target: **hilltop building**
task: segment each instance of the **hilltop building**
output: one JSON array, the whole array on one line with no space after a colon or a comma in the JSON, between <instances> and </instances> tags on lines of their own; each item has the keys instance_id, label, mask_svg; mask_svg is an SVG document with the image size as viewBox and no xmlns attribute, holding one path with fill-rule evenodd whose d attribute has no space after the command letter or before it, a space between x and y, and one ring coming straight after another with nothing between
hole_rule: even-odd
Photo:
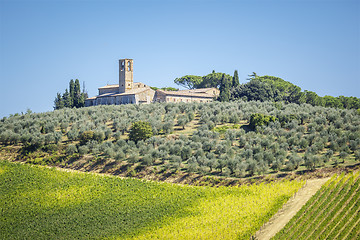
<instances>
[{"instance_id":1,"label":"hilltop building","mask_svg":"<svg viewBox=\"0 0 360 240\"><path fill-rule=\"evenodd\" d=\"M219 95L219 90L215 88L202 88L200 89L183 90L175 91L168 91L160 90L160 89L155 92L154 101L155 102L209 102L213 101L213 99Z\"/></svg>"},{"instance_id":2,"label":"hilltop building","mask_svg":"<svg viewBox=\"0 0 360 240\"><path fill-rule=\"evenodd\" d=\"M119 59L119 84L106 85L106 86L98 88L99 92L99 95L89 98L85 100L85 106L105 105L134 104L146 104L154 102L209 102L219 95L219 90L215 88L209 88L174 91L157 90L156 92L147 85L140 82L133 82L133 59Z\"/></svg>"},{"instance_id":3,"label":"hilltop building","mask_svg":"<svg viewBox=\"0 0 360 240\"><path fill-rule=\"evenodd\" d=\"M148 86L140 82L136 83L133 82L133 59L119 59L119 84L107 85L103 87L98 88L99 92L99 96L92 97L85 100L85 106L103 105L120 104L129 104L152 103L155 92Z\"/></svg>"}]
</instances>

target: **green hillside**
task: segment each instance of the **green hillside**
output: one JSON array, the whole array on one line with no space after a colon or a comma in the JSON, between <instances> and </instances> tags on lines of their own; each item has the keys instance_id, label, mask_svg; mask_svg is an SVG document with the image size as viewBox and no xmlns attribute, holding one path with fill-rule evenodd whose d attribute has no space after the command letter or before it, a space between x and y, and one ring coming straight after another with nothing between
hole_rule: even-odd
<instances>
[{"instance_id":1,"label":"green hillside","mask_svg":"<svg viewBox=\"0 0 360 240\"><path fill-rule=\"evenodd\" d=\"M194 177L201 176L243 179L266 175L297 176L319 168L329 168L354 165L360 160L360 115L354 110L328 108L303 104L286 104L267 102L236 102L191 103L105 106L100 106L76 109L63 109L45 113L16 115L0 120L0 155L3 159L89 171L93 171L124 176L147 177L154 179L163 180L174 176L180 178L184 176ZM138 121L144 121L150 124L153 136L143 141L130 141L129 136L133 123Z\"/></svg>"},{"instance_id":2,"label":"green hillside","mask_svg":"<svg viewBox=\"0 0 360 240\"><path fill-rule=\"evenodd\" d=\"M304 206L291 220L273 239L355 239L359 239L360 235L360 184L359 171L351 174L336 176L336 175L325 184Z\"/></svg>"},{"instance_id":3,"label":"green hillside","mask_svg":"<svg viewBox=\"0 0 360 240\"><path fill-rule=\"evenodd\" d=\"M302 186L304 182L294 181L282 181L276 183L224 188L195 187L147 181L103 175L61 171L55 169L0 161L0 239L153 239L233 239L248 239L265 222Z\"/></svg>"}]
</instances>

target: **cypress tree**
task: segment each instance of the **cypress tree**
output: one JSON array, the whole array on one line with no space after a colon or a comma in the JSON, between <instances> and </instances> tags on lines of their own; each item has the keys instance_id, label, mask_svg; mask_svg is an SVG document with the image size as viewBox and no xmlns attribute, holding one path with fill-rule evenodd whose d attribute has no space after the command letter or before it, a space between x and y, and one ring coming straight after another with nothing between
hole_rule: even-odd
<instances>
[{"instance_id":1,"label":"cypress tree","mask_svg":"<svg viewBox=\"0 0 360 240\"><path fill-rule=\"evenodd\" d=\"M75 84L73 79L71 79L69 83L69 92L70 102L70 106L68 107L72 107L74 106L75 94Z\"/></svg>"},{"instance_id":2,"label":"cypress tree","mask_svg":"<svg viewBox=\"0 0 360 240\"><path fill-rule=\"evenodd\" d=\"M230 90L231 86L230 79L225 76L227 75L223 74L221 81L220 87L219 91L220 89L219 101L226 102L228 102L230 99Z\"/></svg>"},{"instance_id":3,"label":"cypress tree","mask_svg":"<svg viewBox=\"0 0 360 240\"><path fill-rule=\"evenodd\" d=\"M64 102L62 97L60 93L57 93L57 95L55 99L54 104L55 105L54 108L55 110L58 109L64 108Z\"/></svg>"},{"instance_id":4,"label":"cypress tree","mask_svg":"<svg viewBox=\"0 0 360 240\"><path fill-rule=\"evenodd\" d=\"M81 99L80 84L78 79L75 80L74 89L74 96L73 100L74 102L73 106L79 108L77 107L82 107L80 106L81 104Z\"/></svg>"},{"instance_id":5,"label":"cypress tree","mask_svg":"<svg viewBox=\"0 0 360 240\"><path fill-rule=\"evenodd\" d=\"M86 98L85 93L80 93L78 100L78 104L77 107L84 107L85 105L85 100L87 97Z\"/></svg>"},{"instance_id":6,"label":"cypress tree","mask_svg":"<svg viewBox=\"0 0 360 240\"><path fill-rule=\"evenodd\" d=\"M67 88L65 91L66 92L62 94L58 93L57 94L54 101L54 109L60 109L66 107L70 108L77 107L75 108L84 107L85 105L85 99L89 98L87 92L86 94L85 85L85 81L84 84L82 93L80 83L78 79L75 80L75 82L72 78L69 83L69 92Z\"/></svg>"},{"instance_id":7,"label":"cypress tree","mask_svg":"<svg viewBox=\"0 0 360 240\"><path fill-rule=\"evenodd\" d=\"M66 89L65 92L62 97L64 103L64 107L66 107L71 108L73 104L72 105L72 100L70 95L68 91L68 89Z\"/></svg>"},{"instance_id":8,"label":"cypress tree","mask_svg":"<svg viewBox=\"0 0 360 240\"><path fill-rule=\"evenodd\" d=\"M232 87L237 87L239 84L239 80L238 71L236 70L235 69L234 74L232 81Z\"/></svg>"}]
</instances>

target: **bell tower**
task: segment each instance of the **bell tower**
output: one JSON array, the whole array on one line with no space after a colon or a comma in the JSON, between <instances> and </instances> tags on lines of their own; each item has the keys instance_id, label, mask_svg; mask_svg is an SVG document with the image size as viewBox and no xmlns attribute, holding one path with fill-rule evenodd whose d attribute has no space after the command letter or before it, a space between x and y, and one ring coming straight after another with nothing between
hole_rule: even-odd
<instances>
[{"instance_id":1,"label":"bell tower","mask_svg":"<svg viewBox=\"0 0 360 240\"><path fill-rule=\"evenodd\" d=\"M119 93L124 93L133 88L133 59L120 59L119 62Z\"/></svg>"}]
</instances>

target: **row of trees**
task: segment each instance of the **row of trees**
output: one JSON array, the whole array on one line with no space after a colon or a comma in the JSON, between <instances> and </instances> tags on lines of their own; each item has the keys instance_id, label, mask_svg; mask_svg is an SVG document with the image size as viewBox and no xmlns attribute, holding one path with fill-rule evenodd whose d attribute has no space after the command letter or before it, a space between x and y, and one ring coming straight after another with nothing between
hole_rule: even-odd
<instances>
[{"instance_id":1,"label":"row of trees","mask_svg":"<svg viewBox=\"0 0 360 240\"><path fill-rule=\"evenodd\" d=\"M218 100L224 102L229 102L231 94L231 89L239 86L239 78L237 69L234 73L233 77L227 74L218 72L217 74L214 69L211 73L205 76L187 75L180 78L177 78L173 81L177 84L181 86L189 89L204 88L210 88L212 87L219 88L220 94Z\"/></svg>"},{"instance_id":2,"label":"row of trees","mask_svg":"<svg viewBox=\"0 0 360 240\"><path fill-rule=\"evenodd\" d=\"M187 75L180 78L176 78L174 82L179 85L189 89L209 87L215 87L220 89L219 101L226 102L231 100L258 101L281 101L287 103L295 103L299 104L306 103L316 106L321 106L348 109L360 109L360 99L355 97L346 97L342 96L336 97L328 96L320 97L314 92L306 90L302 92L300 87L293 84L278 77L270 76L258 76L254 71L248 78L249 82L243 84L239 84L239 79L237 70L235 70L233 77L224 73L216 73L214 70L212 73L202 77L201 76Z\"/></svg>"},{"instance_id":3,"label":"row of trees","mask_svg":"<svg viewBox=\"0 0 360 240\"><path fill-rule=\"evenodd\" d=\"M228 85L230 89L232 87L236 87L239 85L239 81L238 72L237 70L234 71L234 75L232 78L230 75L223 73L219 72L215 72L213 69L212 73L209 74L205 76L188 75L178 78L175 79L174 82L179 85L188 89L207 88L215 87L216 88L221 88L222 85Z\"/></svg>"},{"instance_id":4,"label":"row of trees","mask_svg":"<svg viewBox=\"0 0 360 240\"><path fill-rule=\"evenodd\" d=\"M360 109L360 99L355 97L346 97L342 96L336 97L328 96L320 97L314 92L306 90L302 93L301 88L280 78L271 76L257 76L256 74L251 77L249 82L231 89L231 100L241 99L247 101L255 100L264 101L282 101L286 103L298 103L296 104L307 103L316 106L331 107L349 109Z\"/></svg>"},{"instance_id":5,"label":"row of trees","mask_svg":"<svg viewBox=\"0 0 360 240\"><path fill-rule=\"evenodd\" d=\"M79 79L75 79L75 82L72 78L69 83L69 91L67 88L63 94L59 93L58 92L54 102L54 109L71 108L77 108L84 107L85 105L85 101L88 97L88 95L85 91L85 82L83 85L83 90L81 91Z\"/></svg>"}]
</instances>

